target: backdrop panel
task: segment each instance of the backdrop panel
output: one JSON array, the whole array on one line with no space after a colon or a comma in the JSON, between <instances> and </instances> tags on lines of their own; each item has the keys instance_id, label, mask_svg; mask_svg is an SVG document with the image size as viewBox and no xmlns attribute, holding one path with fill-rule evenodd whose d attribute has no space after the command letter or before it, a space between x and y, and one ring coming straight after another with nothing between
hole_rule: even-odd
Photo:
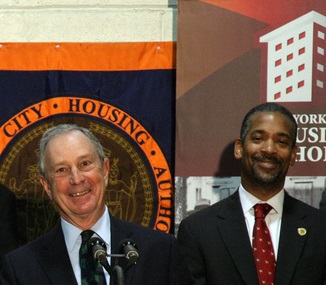
<instances>
[{"instance_id":1,"label":"backdrop panel","mask_svg":"<svg viewBox=\"0 0 326 285\"><path fill-rule=\"evenodd\" d=\"M176 132L176 183L178 198L176 209L178 213L177 222L195 208L204 207L225 197L234 192L239 182L240 171L239 162L234 159L233 152L234 141L239 135L241 122L246 112L254 106L264 102L278 102L291 110L298 123L298 153L295 166L290 169L286 189L297 197L319 208L325 186L326 156L326 100L325 96L326 80L326 6L323 0L311 1L296 0L290 1L262 1L254 0L243 1L235 0L226 1L214 0L180 0L179 5L178 26Z\"/></svg>"},{"instance_id":2,"label":"backdrop panel","mask_svg":"<svg viewBox=\"0 0 326 285\"><path fill-rule=\"evenodd\" d=\"M101 141L111 162L109 185L107 191L107 203L113 215L142 225L167 232L173 231L173 213L172 198L173 194L174 116L175 84L175 44L171 42L112 44L74 43L11 43L3 44L0 49L0 93L1 99L0 110L1 131L0 142L0 182L16 194L21 243L32 240L50 229L57 220L57 215L39 183L37 165L38 142L43 132L50 126L61 123L76 123L90 129Z\"/></svg>"}]
</instances>

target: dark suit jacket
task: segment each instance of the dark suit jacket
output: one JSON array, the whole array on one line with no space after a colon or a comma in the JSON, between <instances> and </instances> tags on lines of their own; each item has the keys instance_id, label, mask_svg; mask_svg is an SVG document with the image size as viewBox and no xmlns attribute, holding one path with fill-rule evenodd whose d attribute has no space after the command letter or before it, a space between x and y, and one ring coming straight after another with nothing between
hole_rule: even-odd
<instances>
[{"instance_id":1,"label":"dark suit jacket","mask_svg":"<svg viewBox=\"0 0 326 285\"><path fill-rule=\"evenodd\" d=\"M175 238L171 235L134 224L119 220L111 216L111 234L113 246L112 253L118 253L118 246L121 241L126 238L132 239L136 244L138 248L139 256L138 262L125 272L125 284L141 285L160 284L164 285L191 284L189 271L181 256L180 251L177 250ZM3 271L1 272L0 281L1 285L13 284L26 285L75 285L77 284L66 248L63 234L60 222L54 229L42 237L6 255L4 259Z\"/></svg>"},{"instance_id":2,"label":"dark suit jacket","mask_svg":"<svg viewBox=\"0 0 326 285\"><path fill-rule=\"evenodd\" d=\"M198 284L221 285L258 285L258 281L252 251L238 192L237 190L233 195L205 209L191 215L181 222L178 233L178 243L185 256L191 271ZM275 285L319 285L326 284L326 219L325 212L318 210L295 199L285 193L284 205L275 277ZM306 229L306 234L301 235L297 232L300 227Z\"/></svg>"},{"instance_id":3,"label":"dark suit jacket","mask_svg":"<svg viewBox=\"0 0 326 285\"><path fill-rule=\"evenodd\" d=\"M18 247L17 229L16 212L16 205L15 194L8 189L4 186L0 184L0 269L2 266L2 259L4 254L17 247Z\"/></svg>"}]
</instances>

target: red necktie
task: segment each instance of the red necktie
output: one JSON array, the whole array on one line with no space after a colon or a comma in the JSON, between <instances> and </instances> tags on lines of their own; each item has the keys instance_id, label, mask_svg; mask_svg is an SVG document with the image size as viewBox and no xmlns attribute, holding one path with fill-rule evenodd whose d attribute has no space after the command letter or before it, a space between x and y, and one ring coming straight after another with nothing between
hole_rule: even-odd
<instances>
[{"instance_id":1,"label":"red necktie","mask_svg":"<svg viewBox=\"0 0 326 285\"><path fill-rule=\"evenodd\" d=\"M268 228L265 221L266 216L272 208L269 204L263 203L265 204L257 204L254 206L255 214L255 221L253 233L253 240L252 244L254 257L255 259L257 272L260 285L274 285L275 259L273 246Z\"/></svg>"}]
</instances>

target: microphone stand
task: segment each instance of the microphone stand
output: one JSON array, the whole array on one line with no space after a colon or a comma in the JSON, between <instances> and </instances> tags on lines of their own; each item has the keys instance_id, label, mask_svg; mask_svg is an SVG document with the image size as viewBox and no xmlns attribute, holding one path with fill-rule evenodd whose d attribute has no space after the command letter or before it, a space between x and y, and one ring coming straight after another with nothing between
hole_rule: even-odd
<instances>
[{"instance_id":1,"label":"microphone stand","mask_svg":"<svg viewBox=\"0 0 326 285\"><path fill-rule=\"evenodd\" d=\"M117 282L118 284L116 285L125 285L124 272L122 268L120 267L122 266L116 265L115 265L113 269L117 274Z\"/></svg>"},{"instance_id":2,"label":"microphone stand","mask_svg":"<svg viewBox=\"0 0 326 285\"><path fill-rule=\"evenodd\" d=\"M104 241L97 237L93 237L88 242L88 250L91 255L95 260L101 264L111 277L115 278L115 272L117 279L118 285L125 285L124 272L128 270L137 261L139 256L134 243L132 240L126 239L121 244L123 247L124 254L107 254L106 250L106 246ZM123 269L119 264L119 258L124 258L128 261ZM109 261L108 263L107 257L114 257L114 267L110 266Z\"/></svg>"},{"instance_id":3,"label":"microphone stand","mask_svg":"<svg viewBox=\"0 0 326 285\"><path fill-rule=\"evenodd\" d=\"M106 258L102 259L100 262L101 264L110 275L111 277L115 271L117 278L117 285L125 285L124 271L121 266L118 265L118 259L121 258L125 258L125 255L123 254L107 254L107 257L114 257L115 259L115 264L112 269L112 266L110 266Z\"/></svg>"}]
</instances>

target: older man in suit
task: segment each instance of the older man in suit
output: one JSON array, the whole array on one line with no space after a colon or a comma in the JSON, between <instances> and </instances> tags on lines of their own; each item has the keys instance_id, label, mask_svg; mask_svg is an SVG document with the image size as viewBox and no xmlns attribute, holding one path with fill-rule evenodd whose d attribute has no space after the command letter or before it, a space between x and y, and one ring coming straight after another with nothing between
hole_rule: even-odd
<instances>
[{"instance_id":1,"label":"older man in suit","mask_svg":"<svg viewBox=\"0 0 326 285\"><path fill-rule=\"evenodd\" d=\"M185 256L193 276L196 280L196 284L221 285L317 285L326 284L326 220L325 213L302 202L288 195L284 188L285 179L289 166L294 164L297 150L296 143L297 124L292 115L286 108L274 103L266 103L253 108L244 118L239 138L235 142L234 154L236 158L241 160L241 184L238 190L231 196L184 219L179 226L178 241ZM265 213L258 215L259 208L268 209ZM256 232L264 233L264 237L256 237ZM258 221L265 224L257 225Z\"/></svg>"},{"instance_id":2,"label":"older man in suit","mask_svg":"<svg viewBox=\"0 0 326 285\"><path fill-rule=\"evenodd\" d=\"M176 245L176 241L174 237L168 234L116 219L109 212L105 204L105 195L109 172L109 163L99 142L91 132L84 128L68 124L64 124L50 128L44 133L40 143L39 168L41 176L41 182L46 192L57 208L61 217L60 222L55 228L42 237L12 252L5 256L3 268L0 278L0 285L12 284L23 285L57 285L68 284L81 285L93 284L174 285L192 284L189 272ZM126 258L117 259L117 264L112 257L111 262L106 262L104 247L108 247L108 254L114 254L121 253L120 242L126 239L130 240L124 244L132 249L135 258L132 262ZM88 254L89 244L89 237L101 242L93 244L102 251L102 255L98 258L104 266L104 268ZM133 264L137 257L137 249L139 256L137 263Z\"/></svg>"}]
</instances>

